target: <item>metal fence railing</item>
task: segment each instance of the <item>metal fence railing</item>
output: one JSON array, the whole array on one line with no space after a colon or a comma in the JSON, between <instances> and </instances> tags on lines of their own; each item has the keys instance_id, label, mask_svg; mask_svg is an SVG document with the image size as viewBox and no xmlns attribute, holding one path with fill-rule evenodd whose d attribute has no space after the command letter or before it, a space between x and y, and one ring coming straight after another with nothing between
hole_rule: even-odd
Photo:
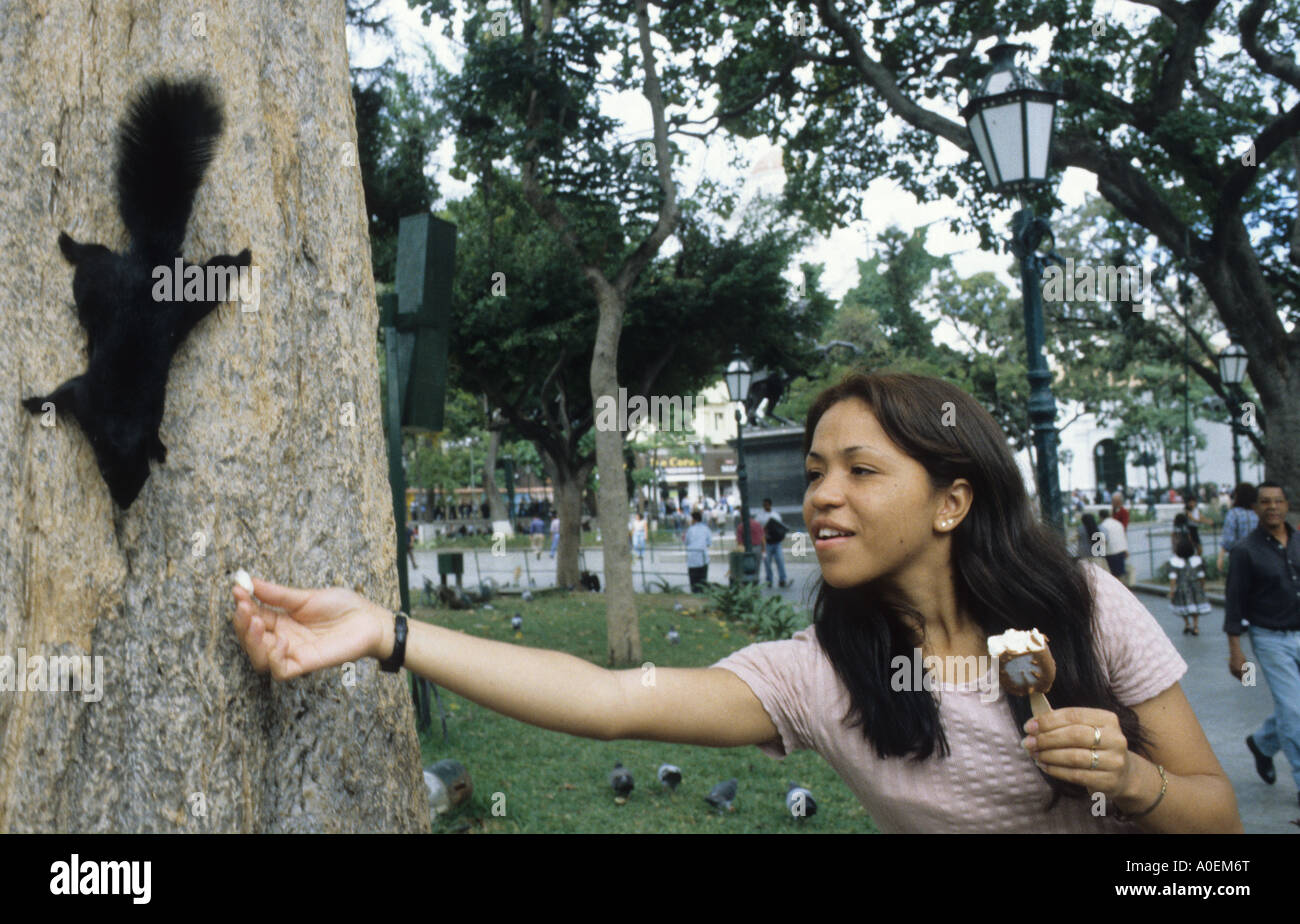
<instances>
[{"instance_id":1,"label":"metal fence railing","mask_svg":"<svg viewBox=\"0 0 1300 924\"><path fill-rule=\"evenodd\" d=\"M474 587L488 579L497 585L542 588L555 586L557 560L550 558L549 536L539 559L532 550L524 548L511 548L495 555L490 548L457 546L452 539L429 548L416 549L417 558L422 559L419 571L436 585L440 583L437 561L438 553L458 552L463 555L462 583L467 587ZM643 558L632 551L634 580L637 590L653 589L659 581L689 589L689 576L684 545L670 539L647 542ZM734 534L715 534L710 549L709 581L721 583L726 581L730 552L741 547L735 540ZM579 570L601 570L588 566L587 553L599 551L599 546L579 548ZM792 562L792 546L798 534L791 532L782 543L787 568ZM810 544L807 553L798 561L808 561L812 553ZM412 575L412 583L417 594L422 588ZM760 557L759 574L762 580L763 564ZM447 581L453 585L456 579L452 575Z\"/></svg>"},{"instance_id":2,"label":"metal fence railing","mask_svg":"<svg viewBox=\"0 0 1300 924\"><path fill-rule=\"evenodd\" d=\"M1173 529L1170 524L1160 523L1145 531L1145 537L1130 535L1129 559L1133 561L1136 577L1140 580L1154 579L1158 570L1172 555L1172 541ZM1222 529L1218 526L1203 526L1198 529L1202 558L1209 563L1216 559L1220 546Z\"/></svg>"},{"instance_id":3,"label":"metal fence railing","mask_svg":"<svg viewBox=\"0 0 1300 924\"><path fill-rule=\"evenodd\" d=\"M1154 579L1162 565L1168 562L1173 553L1172 542L1174 529L1171 523L1165 522L1150 523L1132 523L1128 530L1128 561L1133 570L1135 580L1147 581ZM1198 527L1202 558L1207 562L1215 562L1220 547L1222 530L1220 525ZM1075 544L1077 553L1077 526Z\"/></svg>"}]
</instances>

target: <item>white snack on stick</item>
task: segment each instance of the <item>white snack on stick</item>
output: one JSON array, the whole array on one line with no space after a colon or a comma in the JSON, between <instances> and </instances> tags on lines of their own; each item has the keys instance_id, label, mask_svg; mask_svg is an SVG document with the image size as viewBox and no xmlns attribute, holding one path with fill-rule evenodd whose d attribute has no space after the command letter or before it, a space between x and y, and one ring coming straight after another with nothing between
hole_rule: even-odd
<instances>
[{"instance_id":1,"label":"white snack on stick","mask_svg":"<svg viewBox=\"0 0 1300 924\"><path fill-rule=\"evenodd\" d=\"M1028 630L1009 630L999 635L987 637L987 645L990 656L998 659L1001 688L1010 695L1029 696L1031 710L1036 717L1052 709L1045 695L1051 688L1056 676L1056 665L1050 650L1047 637L1035 628Z\"/></svg>"},{"instance_id":2,"label":"white snack on stick","mask_svg":"<svg viewBox=\"0 0 1300 924\"><path fill-rule=\"evenodd\" d=\"M251 577L243 568L237 570L234 576L235 582L249 593L250 597L256 598L254 594L254 587Z\"/></svg>"},{"instance_id":3,"label":"white snack on stick","mask_svg":"<svg viewBox=\"0 0 1300 924\"><path fill-rule=\"evenodd\" d=\"M1037 629L1025 630L1012 630L1005 631L1000 635L990 636L987 641L990 657L1000 657L1004 651L1010 651L1017 654L1033 651L1043 651L1046 647L1046 641L1042 634Z\"/></svg>"}]
</instances>

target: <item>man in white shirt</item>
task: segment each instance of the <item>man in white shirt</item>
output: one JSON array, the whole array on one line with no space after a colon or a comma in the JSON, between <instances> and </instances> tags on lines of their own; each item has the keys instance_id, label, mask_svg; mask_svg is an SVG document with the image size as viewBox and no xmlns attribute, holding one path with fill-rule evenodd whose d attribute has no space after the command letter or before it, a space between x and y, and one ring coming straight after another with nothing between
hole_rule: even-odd
<instances>
[{"instance_id":1,"label":"man in white shirt","mask_svg":"<svg viewBox=\"0 0 1300 924\"><path fill-rule=\"evenodd\" d=\"M1112 516L1110 511L1104 510L1100 513L1099 528L1105 539L1105 556L1111 573L1123 581L1126 573L1127 543L1126 533L1122 524Z\"/></svg>"},{"instance_id":2,"label":"man in white shirt","mask_svg":"<svg viewBox=\"0 0 1300 924\"><path fill-rule=\"evenodd\" d=\"M691 512L692 524L685 532L684 539L687 552L687 562L691 592L696 593L702 592L707 579L708 565L708 552L712 537L712 533L702 521L702 512L697 509Z\"/></svg>"}]
</instances>

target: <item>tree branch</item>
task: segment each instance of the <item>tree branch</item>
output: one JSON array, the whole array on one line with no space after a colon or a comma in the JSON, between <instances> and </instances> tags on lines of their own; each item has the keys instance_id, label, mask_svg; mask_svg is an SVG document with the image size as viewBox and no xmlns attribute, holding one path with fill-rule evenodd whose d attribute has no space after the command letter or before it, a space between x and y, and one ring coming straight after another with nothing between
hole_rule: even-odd
<instances>
[{"instance_id":1,"label":"tree branch","mask_svg":"<svg viewBox=\"0 0 1300 924\"><path fill-rule=\"evenodd\" d=\"M1244 195L1260 174L1260 165L1280 147L1297 136L1300 131L1300 102L1272 121L1252 142L1254 153L1254 165L1240 164L1229 176L1221 188L1215 219L1216 234L1220 224L1236 215Z\"/></svg>"},{"instance_id":2,"label":"tree branch","mask_svg":"<svg viewBox=\"0 0 1300 924\"><path fill-rule=\"evenodd\" d=\"M823 21L838 35L845 46L854 67L882 97L893 112L918 129L946 139L963 151L970 151L972 147L967 129L962 125L924 108L902 93L890 71L866 53L858 31L832 4L832 0L816 0L816 6Z\"/></svg>"},{"instance_id":3,"label":"tree branch","mask_svg":"<svg viewBox=\"0 0 1300 924\"><path fill-rule=\"evenodd\" d=\"M1272 7L1272 0L1253 0L1241 14L1238 21L1243 46L1263 71L1295 87L1300 89L1300 67L1294 59L1273 53L1261 45L1258 39L1258 30L1265 12Z\"/></svg>"},{"instance_id":4,"label":"tree branch","mask_svg":"<svg viewBox=\"0 0 1300 924\"><path fill-rule=\"evenodd\" d=\"M1076 166L1093 173L1098 178L1098 191L1128 219L1152 232L1171 253L1181 260L1195 260L1202 242L1190 233L1188 228L1141 172L1122 155L1110 150L1104 151L1084 140L1070 135L1060 135L1054 142L1053 161L1065 166Z\"/></svg>"},{"instance_id":5,"label":"tree branch","mask_svg":"<svg viewBox=\"0 0 1300 924\"><path fill-rule=\"evenodd\" d=\"M1170 46L1155 93L1147 105L1139 107L1140 119L1139 128L1146 132L1152 131L1163 116L1177 109L1181 102L1183 88L1190 70L1194 68L1197 47L1206 30L1206 26L1220 0L1197 0L1188 4L1175 5L1172 10L1162 8L1162 12L1177 23L1176 33Z\"/></svg>"},{"instance_id":6,"label":"tree branch","mask_svg":"<svg viewBox=\"0 0 1300 924\"><path fill-rule=\"evenodd\" d=\"M1175 0L1131 0L1136 4L1149 6L1158 9L1167 17L1177 22L1180 21L1183 11L1180 4Z\"/></svg>"},{"instance_id":7,"label":"tree branch","mask_svg":"<svg viewBox=\"0 0 1300 924\"><path fill-rule=\"evenodd\" d=\"M645 75L643 91L651 107L659 182L664 195L655 228L625 260L613 283L621 298L626 299L635 280L675 228L679 215L676 188L673 181L665 115L665 105L658 77L650 34L647 0L636 0L636 17L639 42L644 62Z\"/></svg>"}]
</instances>

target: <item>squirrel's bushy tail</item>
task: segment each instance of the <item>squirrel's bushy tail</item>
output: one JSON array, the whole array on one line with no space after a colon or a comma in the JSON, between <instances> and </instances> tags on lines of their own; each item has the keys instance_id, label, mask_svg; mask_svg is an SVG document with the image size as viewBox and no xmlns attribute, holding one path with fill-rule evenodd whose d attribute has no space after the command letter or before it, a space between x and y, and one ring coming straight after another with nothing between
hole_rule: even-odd
<instances>
[{"instance_id":1,"label":"squirrel's bushy tail","mask_svg":"<svg viewBox=\"0 0 1300 924\"><path fill-rule=\"evenodd\" d=\"M132 249L149 259L166 260L179 253L196 194L224 125L219 96L210 84L200 80L176 81L156 79L143 86L132 99L118 135L116 177L120 214L130 236Z\"/></svg>"}]
</instances>

